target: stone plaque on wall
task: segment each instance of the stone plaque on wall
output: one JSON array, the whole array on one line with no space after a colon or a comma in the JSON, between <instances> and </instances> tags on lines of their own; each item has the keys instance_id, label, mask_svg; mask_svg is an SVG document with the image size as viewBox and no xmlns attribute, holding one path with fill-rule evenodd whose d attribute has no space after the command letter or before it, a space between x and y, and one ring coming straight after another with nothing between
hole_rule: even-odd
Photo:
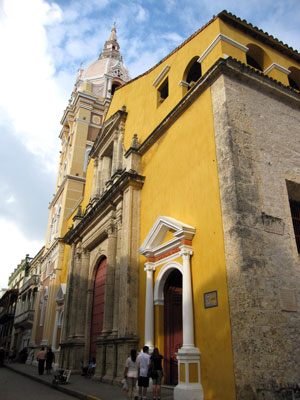
<instances>
[{"instance_id":1,"label":"stone plaque on wall","mask_svg":"<svg viewBox=\"0 0 300 400\"><path fill-rule=\"evenodd\" d=\"M284 311L292 311L297 312L298 310L297 306L296 295L295 290L287 289L280 289L280 301L281 309Z\"/></svg>"}]
</instances>

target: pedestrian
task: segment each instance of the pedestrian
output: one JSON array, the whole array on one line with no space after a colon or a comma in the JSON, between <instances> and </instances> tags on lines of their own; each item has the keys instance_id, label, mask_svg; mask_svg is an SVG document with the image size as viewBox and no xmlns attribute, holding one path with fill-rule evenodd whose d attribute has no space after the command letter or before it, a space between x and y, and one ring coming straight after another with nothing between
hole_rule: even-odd
<instances>
[{"instance_id":1,"label":"pedestrian","mask_svg":"<svg viewBox=\"0 0 300 400\"><path fill-rule=\"evenodd\" d=\"M51 348L52 347L48 347L47 349L46 358L46 368L47 374L50 374L51 372L52 367L52 363L55 362L55 356Z\"/></svg>"},{"instance_id":2,"label":"pedestrian","mask_svg":"<svg viewBox=\"0 0 300 400\"><path fill-rule=\"evenodd\" d=\"M88 366L87 369L85 377L87 378L91 378L92 375L94 375L96 367L96 359L97 358L93 357Z\"/></svg>"},{"instance_id":3,"label":"pedestrian","mask_svg":"<svg viewBox=\"0 0 300 400\"><path fill-rule=\"evenodd\" d=\"M19 361L20 363L24 363L25 365L28 356L28 352L26 347L22 349L19 353Z\"/></svg>"},{"instance_id":4,"label":"pedestrian","mask_svg":"<svg viewBox=\"0 0 300 400\"><path fill-rule=\"evenodd\" d=\"M162 363L163 356L159 354L159 350L158 348L154 348L153 352L150 358L149 373L153 381L153 400L160 400L161 382L163 374Z\"/></svg>"},{"instance_id":5,"label":"pedestrian","mask_svg":"<svg viewBox=\"0 0 300 400\"><path fill-rule=\"evenodd\" d=\"M8 355L8 359L9 363L13 363L11 362L15 361L17 354L17 352L16 347L14 347L10 349Z\"/></svg>"},{"instance_id":6,"label":"pedestrian","mask_svg":"<svg viewBox=\"0 0 300 400\"><path fill-rule=\"evenodd\" d=\"M137 400L138 397L136 391L136 384L138 376L138 368L137 357L137 353L135 349L132 349L130 353L130 357L127 358L125 365L124 374L123 373L124 381L126 378L128 386L127 397L128 400L133 400L131 399Z\"/></svg>"},{"instance_id":7,"label":"pedestrian","mask_svg":"<svg viewBox=\"0 0 300 400\"><path fill-rule=\"evenodd\" d=\"M149 351L149 347L144 345L143 349L143 353L140 354L137 359L138 367L138 380L139 394L139 398L142 400L146 400L147 389L149 385L148 368L150 358Z\"/></svg>"},{"instance_id":8,"label":"pedestrian","mask_svg":"<svg viewBox=\"0 0 300 400\"><path fill-rule=\"evenodd\" d=\"M38 353L37 355L38 365L38 369L39 375L43 375L44 371L44 367L46 358L46 351L44 347L41 347L41 349Z\"/></svg>"}]
</instances>

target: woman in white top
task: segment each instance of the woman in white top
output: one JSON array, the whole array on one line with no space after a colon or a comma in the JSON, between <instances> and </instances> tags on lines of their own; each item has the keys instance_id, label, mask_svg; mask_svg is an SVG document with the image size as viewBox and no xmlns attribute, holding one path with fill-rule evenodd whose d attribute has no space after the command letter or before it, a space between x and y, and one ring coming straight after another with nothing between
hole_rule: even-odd
<instances>
[{"instance_id":1,"label":"woman in white top","mask_svg":"<svg viewBox=\"0 0 300 400\"><path fill-rule=\"evenodd\" d=\"M126 360L124 372L124 377L127 381L128 386L127 399L130 400L134 399L136 400L138 397L136 391L136 384L138 376L138 365L136 360L137 358L137 354L135 349L133 349L132 348L130 357Z\"/></svg>"}]
</instances>

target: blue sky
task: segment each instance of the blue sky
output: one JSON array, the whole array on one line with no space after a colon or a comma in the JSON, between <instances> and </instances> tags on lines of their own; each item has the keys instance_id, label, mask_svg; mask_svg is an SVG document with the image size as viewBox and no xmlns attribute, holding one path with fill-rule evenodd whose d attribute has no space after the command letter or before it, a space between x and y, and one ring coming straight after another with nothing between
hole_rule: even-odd
<instances>
[{"instance_id":1,"label":"blue sky","mask_svg":"<svg viewBox=\"0 0 300 400\"><path fill-rule=\"evenodd\" d=\"M1 53L0 74L2 78L0 94L0 160L1 164L0 207L0 247L2 259L0 273L0 288L7 286L8 277L27 252L33 257L44 244L48 219L48 205L54 191L60 144L58 137L60 130L60 121L74 85L77 69L82 61L84 68L98 57L104 43L108 39L114 20L117 27L117 35L124 61L133 77L146 71L217 14L224 9L251 23L300 51L300 0L184 0L147 0L142 1L96 0L77 1L15 0L0 0L0 49Z\"/></svg>"}]
</instances>

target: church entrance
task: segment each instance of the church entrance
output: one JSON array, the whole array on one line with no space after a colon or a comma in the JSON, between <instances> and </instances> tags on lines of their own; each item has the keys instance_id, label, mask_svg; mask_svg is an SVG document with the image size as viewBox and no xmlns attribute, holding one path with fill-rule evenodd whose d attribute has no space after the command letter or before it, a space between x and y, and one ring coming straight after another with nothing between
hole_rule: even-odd
<instances>
[{"instance_id":1,"label":"church entrance","mask_svg":"<svg viewBox=\"0 0 300 400\"><path fill-rule=\"evenodd\" d=\"M169 274L164 287L164 368L165 384L177 385L178 381L178 363L175 355L182 346L183 341L182 328L182 275L180 271L175 269Z\"/></svg>"},{"instance_id":2,"label":"church entrance","mask_svg":"<svg viewBox=\"0 0 300 400\"><path fill-rule=\"evenodd\" d=\"M95 343L97 339L100 335L102 331L103 326L104 304L105 287L106 267L106 259L102 259L99 264L96 273L94 285L94 292L92 312L91 328L90 347L90 360L94 357L96 358L96 343Z\"/></svg>"}]
</instances>

